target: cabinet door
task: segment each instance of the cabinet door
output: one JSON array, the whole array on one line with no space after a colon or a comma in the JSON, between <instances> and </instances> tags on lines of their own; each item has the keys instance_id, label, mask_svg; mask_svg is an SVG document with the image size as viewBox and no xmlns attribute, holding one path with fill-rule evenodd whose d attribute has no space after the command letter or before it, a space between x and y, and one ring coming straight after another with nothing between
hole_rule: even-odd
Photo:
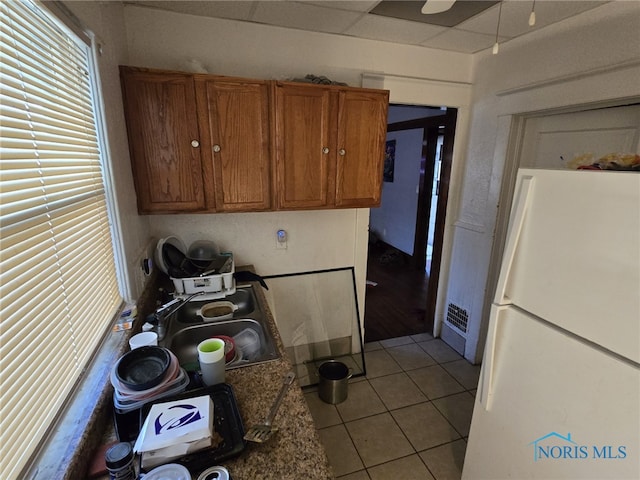
<instances>
[{"instance_id":1,"label":"cabinet door","mask_svg":"<svg viewBox=\"0 0 640 480\"><path fill-rule=\"evenodd\" d=\"M269 115L269 84L263 81L212 79L210 77L197 79L198 107L201 127L208 129L203 134L203 159L206 184L212 186L207 192L207 203L209 210L215 206L215 211L251 211L268 209L271 205L270 169L271 165Z\"/></svg>"},{"instance_id":2,"label":"cabinet door","mask_svg":"<svg viewBox=\"0 0 640 480\"><path fill-rule=\"evenodd\" d=\"M332 109L331 90L307 85L278 84L275 88L276 108L276 169L277 207L281 209L310 208L323 207L333 203L335 185L332 180L335 166L335 137L330 132L330 128L335 128L335 122L331 121Z\"/></svg>"},{"instance_id":3,"label":"cabinet door","mask_svg":"<svg viewBox=\"0 0 640 480\"><path fill-rule=\"evenodd\" d=\"M140 213L164 213L202 210L205 206L199 135L196 113L195 91L193 77L187 74L158 74L123 68L121 72L124 97L125 112L134 179Z\"/></svg>"},{"instance_id":4,"label":"cabinet door","mask_svg":"<svg viewBox=\"0 0 640 480\"><path fill-rule=\"evenodd\" d=\"M387 118L388 92L346 90L339 93L337 157L336 194L335 205L343 207L366 207L379 206L381 197Z\"/></svg>"}]
</instances>

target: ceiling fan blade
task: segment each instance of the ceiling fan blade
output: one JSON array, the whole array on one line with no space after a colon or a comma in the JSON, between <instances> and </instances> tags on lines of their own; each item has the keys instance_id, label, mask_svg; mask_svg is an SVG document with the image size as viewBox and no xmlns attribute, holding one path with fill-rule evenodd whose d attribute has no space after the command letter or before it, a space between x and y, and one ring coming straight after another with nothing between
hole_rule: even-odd
<instances>
[{"instance_id":1,"label":"ceiling fan blade","mask_svg":"<svg viewBox=\"0 0 640 480\"><path fill-rule=\"evenodd\" d=\"M421 14L434 14L441 13L448 10L452 7L456 0L427 0L423 6L421 10Z\"/></svg>"}]
</instances>

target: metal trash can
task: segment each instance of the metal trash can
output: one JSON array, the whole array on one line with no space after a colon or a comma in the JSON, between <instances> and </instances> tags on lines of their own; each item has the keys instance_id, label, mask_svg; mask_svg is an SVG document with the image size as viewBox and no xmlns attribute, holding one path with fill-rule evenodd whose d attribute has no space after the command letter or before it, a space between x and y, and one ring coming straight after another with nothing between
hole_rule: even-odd
<instances>
[{"instance_id":1,"label":"metal trash can","mask_svg":"<svg viewBox=\"0 0 640 480\"><path fill-rule=\"evenodd\" d=\"M352 369L348 368L344 363L334 360L330 360L321 364L318 370L319 381L318 388L318 394L321 400L329 404L337 404L346 400L348 395L348 381L352 376Z\"/></svg>"}]
</instances>

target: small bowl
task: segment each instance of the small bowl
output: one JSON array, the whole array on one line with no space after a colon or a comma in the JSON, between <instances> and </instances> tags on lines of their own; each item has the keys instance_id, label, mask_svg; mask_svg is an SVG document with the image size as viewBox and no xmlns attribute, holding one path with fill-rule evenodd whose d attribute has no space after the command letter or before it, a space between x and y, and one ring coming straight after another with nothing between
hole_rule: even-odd
<instances>
[{"instance_id":1,"label":"small bowl","mask_svg":"<svg viewBox=\"0 0 640 480\"><path fill-rule=\"evenodd\" d=\"M176 381L180 372L180 368L177 357L173 353L169 351L171 358L171 363L162 381L157 385L147 390L136 391L128 389L118 380L115 369L112 370L111 375L111 382L118 396L122 399L132 399L139 400L153 397L171 387Z\"/></svg>"},{"instance_id":2,"label":"small bowl","mask_svg":"<svg viewBox=\"0 0 640 480\"><path fill-rule=\"evenodd\" d=\"M236 355L235 341L231 337L223 335L218 335L211 338L217 338L223 340L225 343L224 351L225 353L225 363L229 363L235 359Z\"/></svg>"},{"instance_id":3,"label":"small bowl","mask_svg":"<svg viewBox=\"0 0 640 480\"><path fill-rule=\"evenodd\" d=\"M146 331L147 332L142 332L132 336L129 340L129 345L132 350L145 346L156 346L158 343L158 337L156 332Z\"/></svg>"},{"instance_id":4,"label":"small bowl","mask_svg":"<svg viewBox=\"0 0 640 480\"><path fill-rule=\"evenodd\" d=\"M192 243L189 248L186 255L189 260L195 265L201 268L207 268L211 263L214 260L219 256L219 249L213 241L205 240L197 240Z\"/></svg>"},{"instance_id":5,"label":"small bowl","mask_svg":"<svg viewBox=\"0 0 640 480\"><path fill-rule=\"evenodd\" d=\"M204 321L213 321L231 319L234 313L238 308L238 306L231 302L227 301L219 301L208 303L202 306L196 313L203 318Z\"/></svg>"},{"instance_id":6,"label":"small bowl","mask_svg":"<svg viewBox=\"0 0 640 480\"><path fill-rule=\"evenodd\" d=\"M158 385L165 377L168 369L171 363L171 356L169 351L163 347L153 346L143 346L130 351L120 358L116 367L116 376L119 382L127 388L134 391L141 391L150 389Z\"/></svg>"}]
</instances>

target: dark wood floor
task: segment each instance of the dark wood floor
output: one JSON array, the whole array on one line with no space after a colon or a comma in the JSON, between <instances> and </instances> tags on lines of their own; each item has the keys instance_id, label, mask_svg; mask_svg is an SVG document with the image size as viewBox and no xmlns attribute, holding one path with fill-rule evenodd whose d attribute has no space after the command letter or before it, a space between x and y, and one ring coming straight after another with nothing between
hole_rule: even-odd
<instances>
[{"instance_id":1,"label":"dark wood floor","mask_svg":"<svg viewBox=\"0 0 640 480\"><path fill-rule=\"evenodd\" d=\"M396 249L380 241L369 246L367 281L376 282L377 286L367 285L365 304L365 342L369 342L432 331L432 324L427 324L425 320L425 309L427 298L428 275L422 270L416 270L411 266L410 257Z\"/></svg>"}]
</instances>

